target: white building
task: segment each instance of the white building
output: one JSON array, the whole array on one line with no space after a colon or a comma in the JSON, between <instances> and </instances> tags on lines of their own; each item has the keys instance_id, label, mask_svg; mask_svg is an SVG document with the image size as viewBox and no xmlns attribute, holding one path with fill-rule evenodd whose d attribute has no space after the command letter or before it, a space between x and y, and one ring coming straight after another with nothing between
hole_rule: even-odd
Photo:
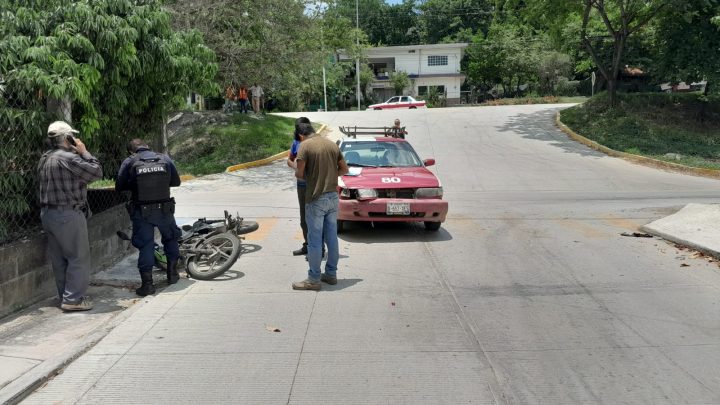
<instances>
[{"instance_id":1,"label":"white building","mask_svg":"<svg viewBox=\"0 0 720 405\"><path fill-rule=\"evenodd\" d=\"M448 104L456 104L460 102L461 87L466 77L461 71L461 63L464 49L469 45L465 43L452 43L448 44L418 45L370 48L367 52L369 65L376 75L375 79L371 84L372 91L383 100L395 95L389 79L389 73L397 71L408 73L411 85L405 89L405 95L418 96L424 96L430 87L436 87L440 93L445 96Z\"/></svg>"}]
</instances>

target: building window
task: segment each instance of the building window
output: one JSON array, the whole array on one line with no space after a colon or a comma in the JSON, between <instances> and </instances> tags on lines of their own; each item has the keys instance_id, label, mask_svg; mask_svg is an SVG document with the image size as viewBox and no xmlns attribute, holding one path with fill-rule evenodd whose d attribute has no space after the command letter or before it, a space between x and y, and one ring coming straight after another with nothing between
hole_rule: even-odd
<instances>
[{"instance_id":1,"label":"building window","mask_svg":"<svg viewBox=\"0 0 720 405\"><path fill-rule=\"evenodd\" d=\"M446 55L429 55L428 58L428 66L447 66L448 64L448 56Z\"/></svg>"},{"instance_id":2,"label":"building window","mask_svg":"<svg viewBox=\"0 0 720 405\"><path fill-rule=\"evenodd\" d=\"M419 96L423 96L427 95L429 90L435 90L436 94L442 96L446 95L445 94L445 87L444 85L441 85L437 86L418 86L418 94Z\"/></svg>"}]
</instances>

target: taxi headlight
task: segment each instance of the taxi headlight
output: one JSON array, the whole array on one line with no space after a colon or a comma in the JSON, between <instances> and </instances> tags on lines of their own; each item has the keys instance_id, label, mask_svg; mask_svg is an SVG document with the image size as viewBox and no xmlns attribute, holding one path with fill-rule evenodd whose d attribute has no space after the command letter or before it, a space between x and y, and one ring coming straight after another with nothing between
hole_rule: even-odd
<instances>
[{"instance_id":1,"label":"taxi headlight","mask_svg":"<svg viewBox=\"0 0 720 405\"><path fill-rule=\"evenodd\" d=\"M340 197L346 198L350 198L351 196L350 190L347 188L342 188L340 193Z\"/></svg>"},{"instance_id":2,"label":"taxi headlight","mask_svg":"<svg viewBox=\"0 0 720 405\"><path fill-rule=\"evenodd\" d=\"M357 197L359 200L362 199L373 199L378 197L377 191L374 189L357 189Z\"/></svg>"},{"instance_id":3,"label":"taxi headlight","mask_svg":"<svg viewBox=\"0 0 720 405\"><path fill-rule=\"evenodd\" d=\"M443 194L443 190L442 187L438 187L434 188L418 188L415 193L415 198L442 198Z\"/></svg>"}]
</instances>

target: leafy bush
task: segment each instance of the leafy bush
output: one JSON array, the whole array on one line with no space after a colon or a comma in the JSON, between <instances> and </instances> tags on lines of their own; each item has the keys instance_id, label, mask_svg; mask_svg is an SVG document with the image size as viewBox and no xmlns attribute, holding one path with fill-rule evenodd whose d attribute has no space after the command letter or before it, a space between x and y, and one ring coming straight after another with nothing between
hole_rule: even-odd
<instances>
[{"instance_id":1,"label":"leafy bush","mask_svg":"<svg viewBox=\"0 0 720 405\"><path fill-rule=\"evenodd\" d=\"M565 124L580 134L612 149L643 155L663 160L678 161L676 157L667 157L679 155L683 157L679 162L699 167L720 168L720 122L720 102L716 99L709 99L698 94L662 93L648 93L618 94L618 107L608 108L607 93L601 93L584 104L562 111L562 119Z\"/></svg>"},{"instance_id":2,"label":"leafy bush","mask_svg":"<svg viewBox=\"0 0 720 405\"><path fill-rule=\"evenodd\" d=\"M565 77L560 77L556 85L555 92L558 96L563 96L570 97L577 96L580 83L579 81L572 81Z\"/></svg>"}]
</instances>

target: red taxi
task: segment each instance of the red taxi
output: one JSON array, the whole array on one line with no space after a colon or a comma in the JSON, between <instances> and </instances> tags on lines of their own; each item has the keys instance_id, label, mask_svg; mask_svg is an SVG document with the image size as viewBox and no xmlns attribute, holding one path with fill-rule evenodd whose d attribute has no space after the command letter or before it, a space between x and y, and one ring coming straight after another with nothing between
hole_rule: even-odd
<instances>
[{"instance_id":1,"label":"red taxi","mask_svg":"<svg viewBox=\"0 0 720 405\"><path fill-rule=\"evenodd\" d=\"M423 222L426 229L430 231L437 231L445 220L448 210L448 203L442 199L443 191L440 181L427 167L435 164L434 159L421 160L413 148L405 139L381 136L366 136L340 140L339 146L351 172L338 178L339 206L337 221L338 232L341 232L346 221L384 222Z\"/></svg>"}]
</instances>

